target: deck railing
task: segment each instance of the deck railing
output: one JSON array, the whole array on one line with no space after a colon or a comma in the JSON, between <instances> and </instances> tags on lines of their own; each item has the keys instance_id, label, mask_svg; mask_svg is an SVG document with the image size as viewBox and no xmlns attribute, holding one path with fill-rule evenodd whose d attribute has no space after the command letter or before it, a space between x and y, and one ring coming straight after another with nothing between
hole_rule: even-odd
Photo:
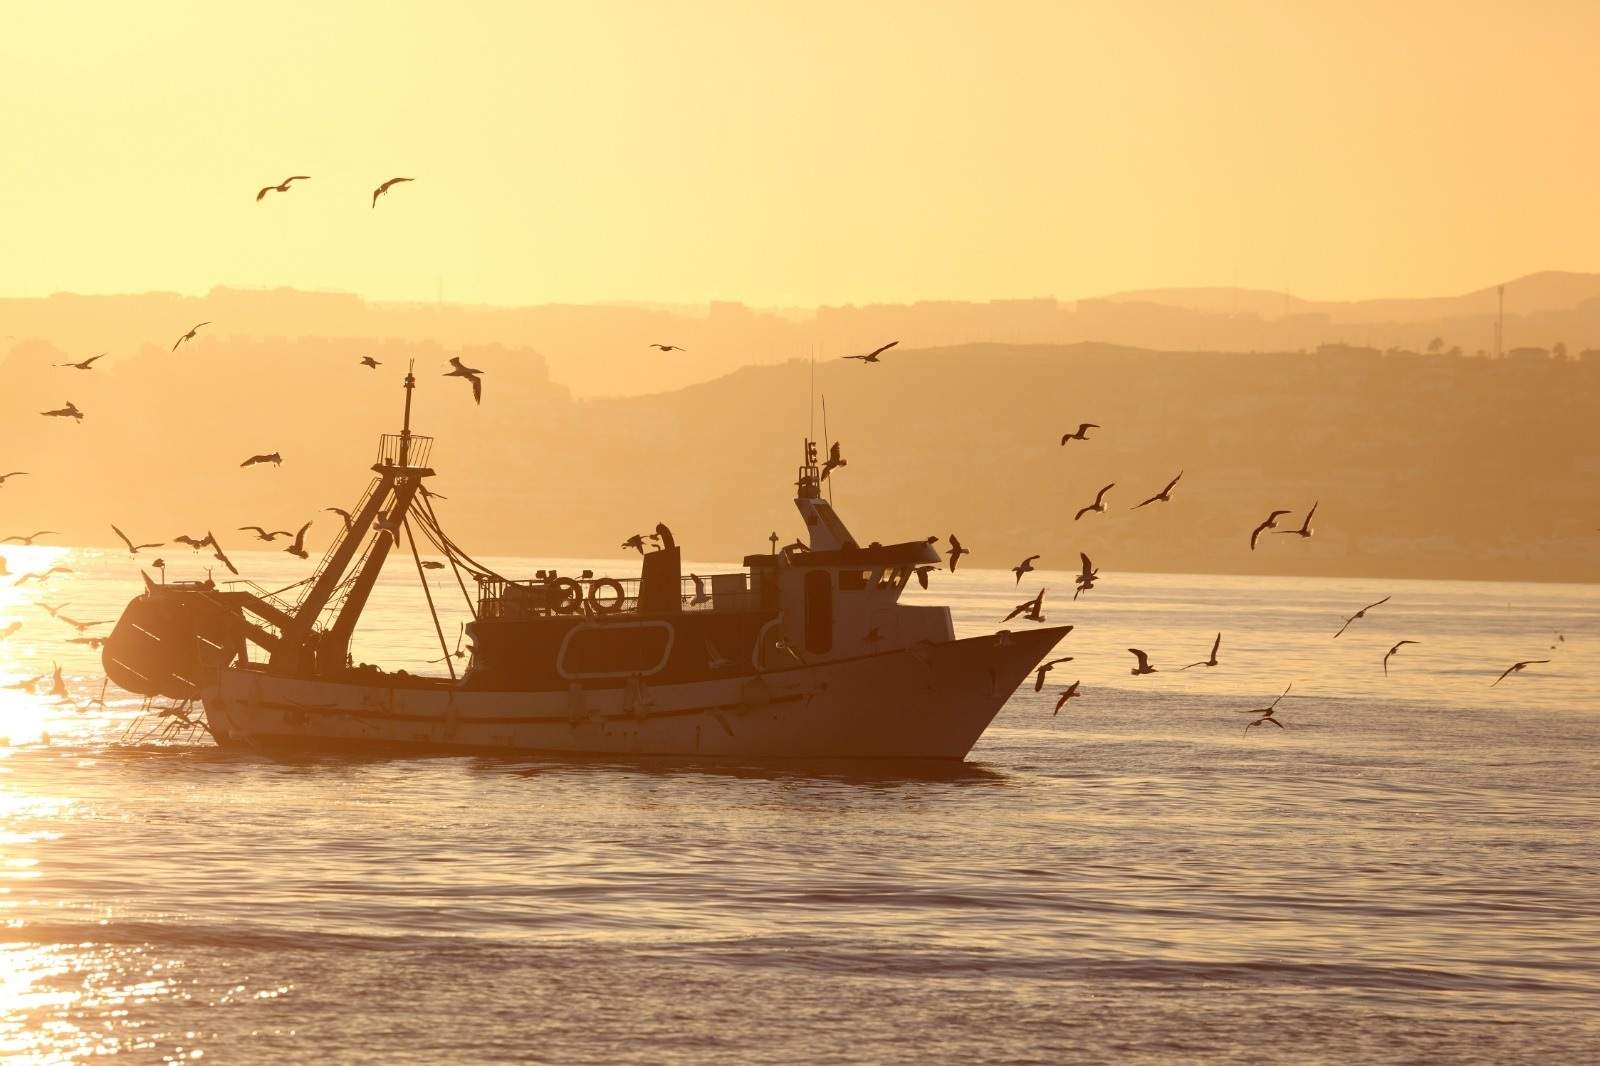
<instances>
[{"instance_id":1,"label":"deck railing","mask_svg":"<svg viewBox=\"0 0 1600 1066\"><path fill-rule=\"evenodd\" d=\"M573 593L573 585L564 583L565 574L523 581L482 577L478 579L479 619L528 617L561 614L600 616L638 611L639 578L570 577L578 591ZM691 575L680 580L679 608L684 611L753 610L761 607L760 591L751 587L750 574Z\"/></svg>"},{"instance_id":2,"label":"deck railing","mask_svg":"<svg viewBox=\"0 0 1600 1066\"><path fill-rule=\"evenodd\" d=\"M380 438L380 446L376 466L401 466L413 468L426 467L430 456L433 437L414 434L407 439L400 434L383 434Z\"/></svg>"}]
</instances>

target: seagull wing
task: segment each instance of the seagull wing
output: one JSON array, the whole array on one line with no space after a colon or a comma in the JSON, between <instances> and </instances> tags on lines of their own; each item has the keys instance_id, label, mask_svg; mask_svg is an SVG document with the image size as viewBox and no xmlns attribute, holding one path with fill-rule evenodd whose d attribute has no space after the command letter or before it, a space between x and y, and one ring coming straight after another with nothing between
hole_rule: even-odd
<instances>
[{"instance_id":1,"label":"seagull wing","mask_svg":"<svg viewBox=\"0 0 1600 1066\"><path fill-rule=\"evenodd\" d=\"M1097 494L1095 500L1095 507L1099 507L1107 493L1114 487L1115 483L1110 483L1102 488Z\"/></svg>"},{"instance_id":2,"label":"seagull wing","mask_svg":"<svg viewBox=\"0 0 1600 1066\"><path fill-rule=\"evenodd\" d=\"M883 345L869 353L866 358L870 358L875 357L896 346L899 342L896 340Z\"/></svg>"},{"instance_id":3,"label":"seagull wing","mask_svg":"<svg viewBox=\"0 0 1600 1066\"><path fill-rule=\"evenodd\" d=\"M115 533L132 552L137 550L127 535L112 523L111 527Z\"/></svg>"},{"instance_id":4,"label":"seagull wing","mask_svg":"<svg viewBox=\"0 0 1600 1066\"><path fill-rule=\"evenodd\" d=\"M1147 653L1139 649L1129 648L1128 651L1137 658L1138 666L1141 671L1147 668L1148 664L1148 657Z\"/></svg>"}]
</instances>

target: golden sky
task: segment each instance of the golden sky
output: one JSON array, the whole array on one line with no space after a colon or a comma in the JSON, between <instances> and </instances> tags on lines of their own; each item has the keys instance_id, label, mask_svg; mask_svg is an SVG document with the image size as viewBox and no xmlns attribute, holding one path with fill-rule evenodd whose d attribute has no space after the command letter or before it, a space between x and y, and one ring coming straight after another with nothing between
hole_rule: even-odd
<instances>
[{"instance_id":1,"label":"golden sky","mask_svg":"<svg viewBox=\"0 0 1600 1066\"><path fill-rule=\"evenodd\" d=\"M1580 3L969 3L412 4L6 3L0 43L1 295L208 289L216 284L337 289L382 299L449 299L507 304L622 299L690 303L719 298L771 305L1055 295L1068 298L1137 287L1244 284L1326 299L1461 292L1537 269L1599 270L1600 82L1593 68L1600 4ZM255 189L299 172L314 179L257 205ZM396 175L417 178L369 209L370 189Z\"/></svg>"}]
</instances>

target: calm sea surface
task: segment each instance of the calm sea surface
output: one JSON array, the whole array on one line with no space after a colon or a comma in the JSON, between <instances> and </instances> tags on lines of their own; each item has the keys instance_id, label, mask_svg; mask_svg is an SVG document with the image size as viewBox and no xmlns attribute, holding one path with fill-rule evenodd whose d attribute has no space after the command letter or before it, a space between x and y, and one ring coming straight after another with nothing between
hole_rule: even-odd
<instances>
[{"instance_id":1,"label":"calm sea surface","mask_svg":"<svg viewBox=\"0 0 1600 1066\"><path fill-rule=\"evenodd\" d=\"M1077 626L1043 692L1014 696L963 768L800 769L457 759L274 762L207 743L121 742L140 705L122 693L78 711L46 694L0 688L0 1060L53 1063L118 1051L134 1062L1279 1062L1287 1061L1600 1061L1600 588L1538 585L1107 575L1076 604L1068 578L1037 573L1017 590L1009 573L937 574L912 600L953 604L960 635L989 631L1041 583L1048 620ZM60 662L72 697L86 707L100 691L98 652L63 642L75 632L37 605L81 621L112 619L140 587L126 555L36 548L4 552L13 575L64 564L47 583L0 586L0 685L47 673ZM412 573L395 568L358 633L356 657L412 670L440 653ZM233 553L247 576L284 585L307 567L282 554ZM1278 711L1287 728L1243 730L1243 711L1294 685ZM463 604L448 571L432 575L453 646ZM1220 667L1179 672L1224 631ZM1130 677L1128 646L1144 648L1160 672ZM1393 595L1336 641L1342 618L1370 601ZM199 575L198 556L168 552L173 577ZM1055 692L1081 678L1083 696L1054 717ZM1490 687L1518 659L1552 659ZM1382 655L1396 640L1413 639L1382 672Z\"/></svg>"}]
</instances>

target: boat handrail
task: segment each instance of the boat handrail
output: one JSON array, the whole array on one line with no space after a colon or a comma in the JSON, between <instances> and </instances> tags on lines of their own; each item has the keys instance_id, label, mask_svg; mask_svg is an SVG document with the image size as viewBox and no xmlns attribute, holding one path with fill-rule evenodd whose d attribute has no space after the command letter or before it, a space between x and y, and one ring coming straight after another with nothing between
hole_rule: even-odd
<instances>
[{"instance_id":1,"label":"boat handrail","mask_svg":"<svg viewBox=\"0 0 1600 1066\"><path fill-rule=\"evenodd\" d=\"M483 619L532 617L566 614L599 618L637 613L640 578L609 578L604 575L577 578L552 573L526 581L484 576L478 576L478 618ZM737 610L756 610L762 606L760 591L753 587L748 572L708 575L692 574L681 579L679 603L682 611ZM582 601L567 610L557 610L562 595L557 586L562 581L575 581L583 593ZM614 592L609 586L613 581L623 589L620 603L613 607ZM596 588L601 586L599 603L596 607Z\"/></svg>"}]
</instances>

